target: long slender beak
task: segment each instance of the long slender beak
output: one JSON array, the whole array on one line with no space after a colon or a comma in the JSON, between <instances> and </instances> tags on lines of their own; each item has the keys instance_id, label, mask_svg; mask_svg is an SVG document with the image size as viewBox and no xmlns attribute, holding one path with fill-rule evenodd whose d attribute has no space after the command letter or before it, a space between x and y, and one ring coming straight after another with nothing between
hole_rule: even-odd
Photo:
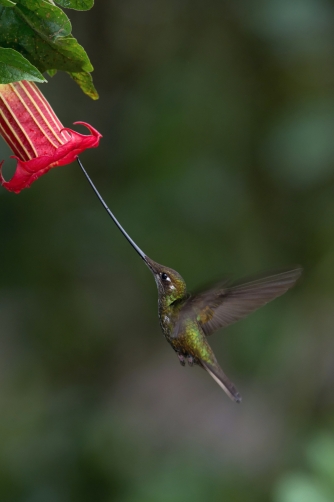
<instances>
[{"instance_id":1,"label":"long slender beak","mask_svg":"<svg viewBox=\"0 0 334 502\"><path fill-rule=\"evenodd\" d=\"M154 273L154 268L153 264L156 263L148 257L138 246L132 239L125 230L116 218L107 205L100 194L89 176L78 157L77 159L78 163L87 179L98 198L105 209L116 225L131 245L144 261L150 270Z\"/></svg>"},{"instance_id":2,"label":"long slender beak","mask_svg":"<svg viewBox=\"0 0 334 502\"><path fill-rule=\"evenodd\" d=\"M152 273L155 275L158 273L158 267L160 267L160 265L151 259L147 256L144 257L146 258L143 258L146 264Z\"/></svg>"}]
</instances>

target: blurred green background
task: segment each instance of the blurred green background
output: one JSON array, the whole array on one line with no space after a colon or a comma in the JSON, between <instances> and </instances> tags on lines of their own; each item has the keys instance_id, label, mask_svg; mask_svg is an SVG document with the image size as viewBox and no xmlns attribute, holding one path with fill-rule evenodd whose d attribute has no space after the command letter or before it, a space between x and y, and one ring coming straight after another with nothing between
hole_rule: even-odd
<instances>
[{"instance_id":1,"label":"blurred green background","mask_svg":"<svg viewBox=\"0 0 334 502\"><path fill-rule=\"evenodd\" d=\"M220 363L243 395L243 404L235 405L200 368L183 368L161 334L158 321L156 286L148 270L108 218L76 164L56 169L19 195L0 190L1 266L0 293L0 498L2 502L199 502L206 501L261 502L330 502L334 500L334 336L334 2L323 0L206 0L121 0L97 3L89 13L69 12L74 34L86 48L95 67L94 79L101 96L98 102L89 101L66 75L59 74L41 87L65 126L79 119L93 124L104 136L99 149L85 152L80 157L108 204L137 243L153 259L179 271L192 289L230 274L236 277L296 264L304 266L304 277L295 289L253 315L210 339ZM5 143L0 142L0 158L6 158L4 174L9 179L14 166Z\"/></svg>"}]
</instances>

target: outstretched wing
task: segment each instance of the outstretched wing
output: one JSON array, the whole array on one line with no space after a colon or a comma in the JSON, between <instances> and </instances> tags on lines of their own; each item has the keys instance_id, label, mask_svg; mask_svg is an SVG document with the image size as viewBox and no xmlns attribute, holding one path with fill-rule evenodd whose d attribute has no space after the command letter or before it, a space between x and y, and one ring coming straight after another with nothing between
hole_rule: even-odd
<instances>
[{"instance_id":1,"label":"outstretched wing","mask_svg":"<svg viewBox=\"0 0 334 502\"><path fill-rule=\"evenodd\" d=\"M217 287L206 292L197 295L189 299L182 310L185 315L189 314L189 309L196 313L197 319L203 330L206 336L210 335L220 328L225 327L239 320L244 318L249 314L282 294L295 285L303 270L299 267L285 271L227 287Z\"/></svg>"}]
</instances>

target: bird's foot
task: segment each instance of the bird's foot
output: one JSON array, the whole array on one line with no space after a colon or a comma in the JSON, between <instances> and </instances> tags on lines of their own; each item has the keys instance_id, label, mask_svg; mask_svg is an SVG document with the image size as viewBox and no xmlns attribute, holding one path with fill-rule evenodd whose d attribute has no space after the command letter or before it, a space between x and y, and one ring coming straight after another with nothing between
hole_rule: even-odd
<instances>
[{"instance_id":1,"label":"bird's foot","mask_svg":"<svg viewBox=\"0 0 334 502\"><path fill-rule=\"evenodd\" d=\"M188 355L187 358L188 365L192 367L194 363L194 357L192 355Z\"/></svg>"},{"instance_id":2,"label":"bird's foot","mask_svg":"<svg viewBox=\"0 0 334 502\"><path fill-rule=\"evenodd\" d=\"M183 354L179 353L177 353L180 363L183 366L185 366L185 358Z\"/></svg>"}]
</instances>

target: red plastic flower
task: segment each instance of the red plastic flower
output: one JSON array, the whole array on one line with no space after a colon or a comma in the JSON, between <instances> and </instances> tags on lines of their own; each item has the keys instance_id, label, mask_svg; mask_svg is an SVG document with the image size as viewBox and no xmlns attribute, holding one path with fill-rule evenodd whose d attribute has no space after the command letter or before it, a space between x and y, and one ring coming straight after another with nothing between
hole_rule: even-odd
<instances>
[{"instance_id":1,"label":"red plastic flower","mask_svg":"<svg viewBox=\"0 0 334 502\"><path fill-rule=\"evenodd\" d=\"M87 123L78 122L74 124L82 124L88 128L90 135L83 135L68 128L64 128L44 96L33 82L24 81L7 84L0 84L0 133L14 153L18 162L15 173L10 181L5 181L2 176L2 170L3 160L0 164L0 183L10 191L18 193L24 188L29 187L34 181L54 167L68 164L74 161L81 152L88 148L93 148L98 146L101 134Z\"/></svg>"}]
</instances>

